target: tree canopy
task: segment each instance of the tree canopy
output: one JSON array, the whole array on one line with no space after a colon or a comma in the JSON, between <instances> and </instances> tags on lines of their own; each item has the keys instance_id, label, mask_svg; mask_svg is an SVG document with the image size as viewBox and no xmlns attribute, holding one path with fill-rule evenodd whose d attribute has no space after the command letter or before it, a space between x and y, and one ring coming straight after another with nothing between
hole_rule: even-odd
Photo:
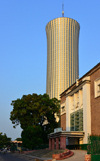
<instances>
[{"instance_id":1,"label":"tree canopy","mask_svg":"<svg viewBox=\"0 0 100 161\"><path fill-rule=\"evenodd\" d=\"M4 134L0 133L0 148L2 148L6 146L10 145L11 139L12 138L8 138L6 134Z\"/></svg>"},{"instance_id":2,"label":"tree canopy","mask_svg":"<svg viewBox=\"0 0 100 161\"><path fill-rule=\"evenodd\" d=\"M53 132L54 128L56 128L59 126L57 122L56 123L55 112L57 116L59 116L60 102L60 101L55 98L50 99L48 95L46 94L42 95L38 95L33 93L31 96L31 94L27 95L23 95L21 99L19 99L12 101L11 105L13 106L13 109L10 114L10 119L14 125L15 128L18 125L20 125L23 130L22 133L22 140L25 147L25 144L27 148L31 147L32 148L38 143L46 143L47 141L47 135L51 132ZM34 146L33 144L34 141Z\"/></svg>"},{"instance_id":3,"label":"tree canopy","mask_svg":"<svg viewBox=\"0 0 100 161\"><path fill-rule=\"evenodd\" d=\"M23 142L23 146L28 148L29 149L33 149L39 146L41 146L41 144L45 143L44 140L43 135L44 137L43 133L44 135L42 128L39 126L37 126L33 125L35 126L30 127L32 126L25 128L27 129L23 130L21 135L22 137Z\"/></svg>"},{"instance_id":4,"label":"tree canopy","mask_svg":"<svg viewBox=\"0 0 100 161\"><path fill-rule=\"evenodd\" d=\"M59 111L60 103L56 98L50 99L48 95L46 94L42 95L38 95L33 93L31 96L31 94L27 95L23 95L21 99L19 99L12 101L11 105L13 106L13 110L11 112L10 119L14 125L14 127L15 127L20 124L21 128L24 129L29 126L38 125L42 126L45 121L47 121L50 126L51 123L51 127L54 126L55 128L56 124L55 113L58 115L59 115Z\"/></svg>"}]
</instances>

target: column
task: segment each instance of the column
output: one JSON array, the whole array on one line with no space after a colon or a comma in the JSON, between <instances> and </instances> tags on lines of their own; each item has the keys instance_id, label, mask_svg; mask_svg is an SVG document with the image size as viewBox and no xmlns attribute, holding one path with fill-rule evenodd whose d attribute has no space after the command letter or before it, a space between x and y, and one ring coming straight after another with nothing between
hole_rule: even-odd
<instances>
[{"instance_id":1,"label":"column","mask_svg":"<svg viewBox=\"0 0 100 161\"><path fill-rule=\"evenodd\" d=\"M53 149L52 148L52 140L53 139L49 138L49 150Z\"/></svg>"},{"instance_id":2,"label":"column","mask_svg":"<svg viewBox=\"0 0 100 161\"><path fill-rule=\"evenodd\" d=\"M56 141L56 148L58 151L59 147L59 138L57 136Z\"/></svg>"},{"instance_id":3,"label":"column","mask_svg":"<svg viewBox=\"0 0 100 161\"><path fill-rule=\"evenodd\" d=\"M83 87L83 131L85 131L85 137L83 139L83 144L87 144L88 140L88 135L91 135L91 112L90 97L90 84L87 82Z\"/></svg>"},{"instance_id":4,"label":"column","mask_svg":"<svg viewBox=\"0 0 100 161\"><path fill-rule=\"evenodd\" d=\"M60 136L60 149L66 149L66 136Z\"/></svg>"},{"instance_id":5,"label":"column","mask_svg":"<svg viewBox=\"0 0 100 161\"><path fill-rule=\"evenodd\" d=\"M52 140L52 150L54 150L55 141L53 137Z\"/></svg>"},{"instance_id":6,"label":"column","mask_svg":"<svg viewBox=\"0 0 100 161\"><path fill-rule=\"evenodd\" d=\"M68 96L66 99L66 131L70 131L70 116L71 108L70 110L71 102L71 98L70 100L71 96Z\"/></svg>"}]
</instances>

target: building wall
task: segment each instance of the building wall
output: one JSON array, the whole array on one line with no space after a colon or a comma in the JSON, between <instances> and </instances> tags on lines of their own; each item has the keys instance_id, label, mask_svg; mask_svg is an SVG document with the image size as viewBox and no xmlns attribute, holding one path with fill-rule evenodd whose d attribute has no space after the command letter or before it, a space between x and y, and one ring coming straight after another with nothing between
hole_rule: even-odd
<instances>
[{"instance_id":1,"label":"building wall","mask_svg":"<svg viewBox=\"0 0 100 161\"><path fill-rule=\"evenodd\" d=\"M99 82L100 85L100 70L99 68L96 72L91 75L91 133L94 135L100 135L100 92L98 93L99 92L95 90L97 90L99 89L96 89L95 82ZM96 92L99 94L99 96L97 96L96 98L95 93Z\"/></svg>"},{"instance_id":2,"label":"building wall","mask_svg":"<svg viewBox=\"0 0 100 161\"><path fill-rule=\"evenodd\" d=\"M60 115L61 117L60 118L61 122L60 120L62 130L66 131L66 96L65 95L61 98L61 102Z\"/></svg>"},{"instance_id":3,"label":"building wall","mask_svg":"<svg viewBox=\"0 0 100 161\"><path fill-rule=\"evenodd\" d=\"M65 102L66 100L66 96L65 94L62 98L61 96L61 101L60 102L61 104Z\"/></svg>"},{"instance_id":4,"label":"building wall","mask_svg":"<svg viewBox=\"0 0 100 161\"><path fill-rule=\"evenodd\" d=\"M51 98L55 97L59 99L59 95L72 84L75 82L78 77L79 73L78 51L79 32L80 28L79 23L75 20L70 18L64 17L60 17L62 18L58 18L54 19L47 24L46 26L47 44L47 76L46 89L46 93L49 94L50 98Z\"/></svg>"},{"instance_id":5,"label":"building wall","mask_svg":"<svg viewBox=\"0 0 100 161\"><path fill-rule=\"evenodd\" d=\"M68 138L68 144L71 145L75 145L73 144L78 145L79 143L79 139L78 138L74 138L70 137L72 138Z\"/></svg>"},{"instance_id":6,"label":"building wall","mask_svg":"<svg viewBox=\"0 0 100 161\"><path fill-rule=\"evenodd\" d=\"M61 127L63 131L66 131L66 114L65 112L62 116L61 114Z\"/></svg>"},{"instance_id":7,"label":"building wall","mask_svg":"<svg viewBox=\"0 0 100 161\"><path fill-rule=\"evenodd\" d=\"M65 91L65 93L63 92L61 99L61 107L63 107L65 102L66 126L66 131L84 131L84 137L79 139L79 143L87 144L88 142L88 136L92 134L95 135L100 135L100 63L99 63L92 69L81 78L78 80L78 84L76 81L76 85L74 82L73 86L72 86ZM61 126L65 128L64 125L64 117L62 113L61 114ZM83 116L83 128L81 128L82 126L80 126L82 122L82 118ZM69 141L71 140L68 137ZM62 101L63 99L64 101L64 102ZM66 97L66 102L65 100ZM83 111L83 115L82 113ZM81 116L80 114L81 112Z\"/></svg>"},{"instance_id":8,"label":"building wall","mask_svg":"<svg viewBox=\"0 0 100 161\"><path fill-rule=\"evenodd\" d=\"M84 84L83 89L83 130L85 133L83 140L83 143L86 144L87 144L88 140L88 136L91 135L91 111L90 96L90 82L86 82L88 83ZM87 77L86 79L88 80Z\"/></svg>"},{"instance_id":9,"label":"building wall","mask_svg":"<svg viewBox=\"0 0 100 161\"><path fill-rule=\"evenodd\" d=\"M66 103L65 101L61 103L61 111L65 105L65 114L67 115L63 115L62 110L61 113L61 126L64 130L65 128L65 121L66 123L66 131L84 131L85 133L84 137L82 141L85 145L88 141L88 135L91 135L91 114L90 97L90 78L89 76L87 77L86 75L86 77L82 79L81 84L78 84L78 86L76 82L75 88L74 88L67 94L66 95ZM65 100L62 96L61 100ZM66 116L66 119L63 118Z\"/></svg>"},{"instance_id":10,"label":"building wall","mask_svg":"<svg viewBox=\"0 0 100 161\"><path fill-rule=\"evenodd\" d=\"M70 95L65 97L65 94L61 99L61 127L64 128L65 128L65 122L66 120L66 131L75 131L80 130L78 131L83 131L83 113L82 115L83 111L83 96L82 87L78 88L75 93L74 91L73 93L73 90ZM64 119L65 116L62 114L66 113L66 118L67 119ZM63 108L64 106L65 108L65 109ZM77 121L78 118L78 123Z\"/></svg>"}]
</instances>

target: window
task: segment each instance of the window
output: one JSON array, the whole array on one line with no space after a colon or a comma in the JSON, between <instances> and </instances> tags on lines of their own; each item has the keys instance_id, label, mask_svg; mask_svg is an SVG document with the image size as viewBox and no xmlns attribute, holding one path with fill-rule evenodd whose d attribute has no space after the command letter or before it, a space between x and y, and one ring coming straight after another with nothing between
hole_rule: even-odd
<instances>
[{"instance_id":1,"label":"window","mask_svg":"<svg viewBox=\"0 0 100 161\"><path fill-rule=\"evenodd\" d=\"M97 88L99 90L96 92L100 92L100 84L99 83Z\"/></svg>"},{"instance_id":2,"label":"window","mask_svg":"<svg viewBox=\"0 0 100 161\"><path fill-rule=\"evenodd\" d=\"M73 131L83 131L83 109L79 109L81 110L77 110L77 111L70 114L70 130Z\"/></svg>"},{"instance_id":3,"label":"window","mask_svg":"<svg viewBox=\"0 0 100 161\"><path fill-rule=\"evenodd\" d=\"M66 111L65 110L65 106L62 106L62 112Z\"/></svg>"},{"instance_id":4,"label":"window","mask_svg":"<svg viewBox=\"0 0 100 161\"><path fill-rule=\"evenodd\" d=\"M99 78L95 80L94 83L94 92L95 98L99 96L100 96L100 78Z\"/></svg>"}]
</instances>

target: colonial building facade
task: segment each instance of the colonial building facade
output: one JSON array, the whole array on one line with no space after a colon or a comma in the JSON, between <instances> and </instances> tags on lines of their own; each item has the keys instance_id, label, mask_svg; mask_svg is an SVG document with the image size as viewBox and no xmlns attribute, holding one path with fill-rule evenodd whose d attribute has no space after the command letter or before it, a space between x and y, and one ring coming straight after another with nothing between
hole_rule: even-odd
<instances>
[{"instance_id":1,"label":"colonial building facade","mask_svg":"<svg viewBox=\"0 0 100 161\"><path fill-rule=\"evenodd\" d=\"M72 144L76 142L77 143L81 143L86 144L88 141L88 136L92 134L95 135L100 135L100 63L99 63L87 73L82 77L78 80L71 86L67 89L60 95L61 97L61 126L63 131L72 132L76 131L79 132L84 132L84 136L77 139L74 138L73 141L69 141L72 139L68 138L68 144Z\"/></svg>"},{"instance_id":2,"label":"colonial building facade","mask_svg":"<svg viewBox=\"0 0 100 161\"><path fill-rule=\"evenodd\" d=\"M53 133L49 135L49 147L54 148L53 144L54 142L55 148L57 147L58 149L58 139L60 144L59 148L66 148L66 145L81 144L87 144L88 142L88 136L91 135L100 135L100 63L99 63L94 67L82 77L80 79L76 80L76 82L68 88L60 95L61 101L61 126L62 130L58 131L60 132Z\"/></svg>"}]
</instances>

